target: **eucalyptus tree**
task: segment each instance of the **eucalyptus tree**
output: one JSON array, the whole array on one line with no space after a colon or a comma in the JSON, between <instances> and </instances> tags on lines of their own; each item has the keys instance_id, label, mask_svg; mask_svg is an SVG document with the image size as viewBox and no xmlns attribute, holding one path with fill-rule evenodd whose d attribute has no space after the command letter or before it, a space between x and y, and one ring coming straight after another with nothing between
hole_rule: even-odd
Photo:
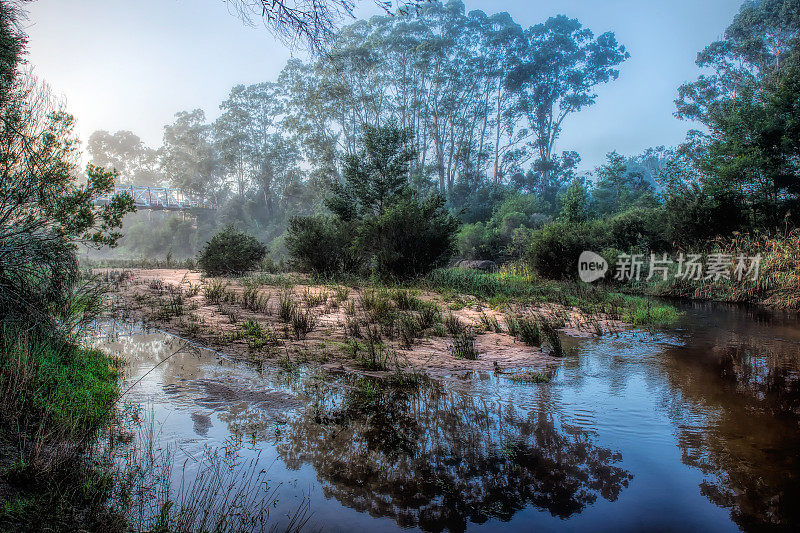
<instances>
[{"instance_id":1,"label":"eucalyptus tree","mask_svg":"<svg viewBox=\"0 0 800 533\"><path fill-rule=\"evenodd\" d=\"M231 90L227 99L220 104L222 114L213 124L213 134L215 146L220 158L221 165L225 173L235 184L239 197L243 196L250 177L249 161L248 131L251 119L248 108L246 89L245 85L236 85Z\"/></svg>"},{"instance_id":2,"label":"eucalyptus tree","mask_svg":"<svg viewBox=\"0 0 800 533\"><path fill-rule=\"evenodd\" d=\"M480 12L467 15L462 2L454 1L446 4L434 2L422 6L414 14L404 17L382 16L358 22L342 30L337 36L330 55L317 61L317 69L325 80L328 97L337 104L336 128L342 133L344 153L351 153L365 124L374 126L391 117L396 117L403 128L414 133L409 141L417 154L411 173L421 175L432 169L441 192L449 190L462 174L478 171L487 162L492 128L497 129L495 148L499 159L521 140L514 131L514 118L499 80L503 77L503 60L510 36L514 33L514 24L507 15L491 18ZM499 110L495 119L489 116L494 107L494 89L500 87L497 98ZM502 147L497 149L501 133L504 138Z\"/></svg>"},{"instance_id":3,"label":"eucalyptus tree","mask_svg":"<svg viewBox=\"0 0 800 533\"><path fill-rule=\"evenodd\" d=\"M482 11L472 11L469 16L482 34L481 47L476 51L476 56L485 63L484 90L485 99L481 110L482 124L480 128L477 168L482 171L484 161L492 161L492 180L496 184L514 167L518 167L529 159L527 142L531 135L530 129L519 127L520 112L518 107L513 105L513 93L504 89L507 75L511 68L512 51L523 45L524 34L521 27L515 23L508 13L500 13L487 17ZM493 146L489 148L491 141L487 136L489 125L494 129Z\"/></svg>"},{"instance_id":4,"label":"eucalyptus tree","mask_svg":"<svg viewBox=\"0 0 800 533\"><path fill-rule=\"evenodd\" d=\"M711 71L701 76L694 82L680 86L677 101L677 117L699 121L707 128L705 132L693 131L683 148L692 155L702 175L699 186L727 198L741 198L745 201L738 209L750 212L752 224L773 229L783 222L787 225L800 206L800 144L798 140L798 102L800 98L800 0L764 0L744 4L724 34L724 38L711 44L698 54L697 65Z\"/></svg>"},{"instance_id":5,"label":"eucalyptus tree","mask_svg":"<svg viewBox=\"0 0 800 533\"><path fill-rule=\"evenodd\" d=\"M314 66L292 58L282 70L278 78L279 94L283 103L284 115L280 124L284 131L291 132L299 146L305 164L310 170L309 180L326 184L337 178L338 172L338 155L337 146L340 135L335 129L335 103L326 97L328 92L327 81L317 74Z\"/></svg>"},{"instance_id":6,"label":"eucalyptus tree","mask_svg":"<svg viewBox=\"0 0 800 533\"><path fill-rule=\"evenodd\" d=\"M592 31L583 27L578 20L559 15L525 30L525 43L514 52L513 65L506 82L507 89L514 93L519 110L524 114L535 136L535 145L538 157L534 167L546 176L553 172L553 151L555 143L561 133L565 119L571 114L595 103L597 95L594 91L598 85L617 79L619 72L617 67L630 56L623 45L618 44L613 32L607 32L595 37Z\"/></svg>"},{"instance_id":7,"label":"eucalyptus tree","mask_svg":"<svg viewBox=\"0 0 800 533\"><path fill-rule=\"evenodd\" d=\"M87 144L87 150L91 157L92 164L109 169L115 169L118 173L120 183L143 185L161 185L164 181L164 176L160 171L157 150L146 146L140 138L131 131L118 131L113 134L103 130L99 130L92 133Z\"/></svg>"},{"instance_id":8,"label":"eucalyptus tree","mask_svg":"<svg viewBox=\"0 0 800 533\"><path fill-rule=\"evenodd\" d=\"M283 123L288 113L288 106L283 95L283 86L278 82L265 82L247 86L238 85L233 88L228 98L221 104L222 114L213 124L215 146L226 174L232 177L240 198L249 192L258 197L270 215L288 184L297 181L301 156L296 137Z\"/></svg>"},{"instance_id":9,"label":"eucalyptus tree","mask_svg":"<svg viewBox=\"0 0 800 533\"><path fill-rule=\"evenodd\" d=\"M219 200L224 186L218 182L219 159L212 142L211 127L207 124L205 114L201 109L190 111L183 111L176 113L174 123L164 126L163 144L160 150L161 169L170 183L204 199Z\"/></svg>"},{"instance_id":10,"label":"eucalyptus tree","mask_svg":"<svg viewBox=\"0 0 800 533\"><path fill-rule=\"evenodd\" d=\"M628 56L623 47L619 46L610 32L596 38L576 21L559 16L525 31L505 12L489 16L481 11L466 12L463 2L456 0L445 3L430 1L406 16L379 16L344 27L332 41L329 54L317 60L313 68L320 80L300 85L305 89L314 84L315 98L328 102L328 106L313 105L328 118L323 130L336 133L342 153L352 154L365 125L375 126L394 117L402 128L412 133L408 142L417 155L410 174L422 188L431 175L439 192L446 193L461 181L489 176L496 186L521 170L538 153L535 170L549 179L559 174L560 160L551 153L566 116L594 102L593 87L617 77L616 66Z\"/></svg>"}]
</instances>

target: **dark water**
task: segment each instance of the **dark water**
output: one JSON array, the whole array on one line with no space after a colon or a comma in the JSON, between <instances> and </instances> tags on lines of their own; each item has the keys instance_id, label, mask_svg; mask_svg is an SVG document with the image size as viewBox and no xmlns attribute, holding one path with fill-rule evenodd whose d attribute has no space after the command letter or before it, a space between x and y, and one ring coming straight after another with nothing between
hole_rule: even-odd
<instances>
[{"instance_id":1,"label":"dark water","mask_svg":"<svg viewBox=\"0 0 800 533\"><path fill-rule=\"evenodd\" d=\"M551 384L518 384L495 374L455 375L444 381L424 381L416 386L330 372L261 370L244 363L233 363L209 351L179 354L146 375L126 396L147 406L156 422L158 444L172 448L182 476L191 476L191 460L208 447L224 447L266 470L279 498L269 518L280 527L304 499L310 500L310 527L328 530L534 530L800 530L800 322L796 316L712 305L687 306L681 328L671 333L626 332L614 337L568 341L577 348L564 358ZM160 333L126 336L104 346L124 355L132 383L179 346L178 340Z\"/></svg>"}]
</instances>

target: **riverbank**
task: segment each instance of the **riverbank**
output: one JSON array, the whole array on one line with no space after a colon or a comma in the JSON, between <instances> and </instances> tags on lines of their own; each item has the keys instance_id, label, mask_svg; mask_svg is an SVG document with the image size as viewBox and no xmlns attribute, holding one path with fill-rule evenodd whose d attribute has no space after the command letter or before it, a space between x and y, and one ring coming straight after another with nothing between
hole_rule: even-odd
<instances>
[{"instance_id":1,"label":"riverbank","mask_svg":"<svg viewBox=\"0 0 800 533\"><path fill-rule=\"evenodd\" d=\"M0 484L0 531L25 531L81 529L95 531L120 531L125 522L106 505L112 480L107 471L93 461L90 452L99 432L107 425L114 414L114 405L119 393L120 361L97 350L87 349L40 334L4 326L0 330Z\"/></svg>"},{"instance_id":2,"label":"riverbank","mask_svg":"<svg viewBox=\"0 0 800 533\"><path fill-rule=\"evenodd\" d=\"M140 321L240 357L287 367L313 362L325 368L378 372L423 372L435 376L463 370L485 370L504 371L520 367L546 368L557 363L563 352L560 335L588 337L617 332L631 324L666 319L677 314L673 309L653 304L643 299L608 295L591 288L575 289L554 285L534 286L519 277L496 280L489 274L443 271L411 286L391 287L356 283L325 283L295 274L262 275L237 279L205 278L198 272L182 269L127 270L109 269L94 271L107 279L115 291L117 308L127 318Z\"/></svg>"},{"instance_id":3,"label":"riverbank","mask_svg":"<svg viewBox=\"0 0 800 533\"><path fill-rule=\"evenodd\" d=\"M739 277L730 272L728 277L693 280L680 279L674 275L674 268L667 280L635 283L622 287L626 292L637 295L680 299L690 301L694 300L744 304L748 304L781 310L800 310L800 229L776 236L762 235L740 235L728 241L720 241L705 254L704 262L711 253L720 254L734 262L740 257L759 257L758 270Z\"/></svg>"}]
</instances>

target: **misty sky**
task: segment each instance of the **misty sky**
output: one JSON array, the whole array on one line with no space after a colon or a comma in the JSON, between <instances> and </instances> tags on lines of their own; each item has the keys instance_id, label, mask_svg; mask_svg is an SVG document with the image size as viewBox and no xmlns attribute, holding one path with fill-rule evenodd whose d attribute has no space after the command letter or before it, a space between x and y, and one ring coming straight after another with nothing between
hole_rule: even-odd
<instances>
[{"instance_id":1,"label":"misty sky","mask_svg":"<svg viewBox=\"0 0 800 533\"><path fill-rule=\"evenodd\" d=\"M200 107L212 121L219 114L218 106L234 84L274 80L293 51L270 35L263 26L249 27L230 14L223 0L38 0L28 6L29 61L38 75L50 84L55 94L64 96L69 111L76 116L80 138L85 142L93 130L131 130L154 148L160 145L163 125L170 122L175 112ZM596 34L611 30L632 55L622 66L619 80L599 88L597 104L567 119L557 150L576 149L583 157L582 169L589 169L602 161L605 153L614 149L625 154L635 154L649 146L673 145L681 141L691 125L672 117L677 86L699 74L694 62L697 52L710 42L719 38L741 5L741 0L465 0L466 10L480 9L490 14L506 10L524 28L561 13L577 18ZM367 15L378 10L367 6L360 13ZM294 51L296 57L305 58L302 52Z\"/></svg>"}]
</instances>

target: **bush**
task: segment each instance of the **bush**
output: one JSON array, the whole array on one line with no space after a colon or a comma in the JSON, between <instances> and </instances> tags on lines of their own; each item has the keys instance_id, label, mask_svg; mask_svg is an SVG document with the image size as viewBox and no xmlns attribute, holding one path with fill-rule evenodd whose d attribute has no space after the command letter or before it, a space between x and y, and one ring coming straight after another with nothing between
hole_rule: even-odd
<instances>
[{"instance_id":1,"label":"bush","mask_svg":"<svg viewBox=\"0 0 800 533\"><path fill-rule=\"evenodd\" d=\"M526 258L531 267L541 276L552 279L574 278L577 274L577 262L581 251L588 250L600 253L612 266L616 260L616 256L620 251L642 253L657 252L669 249L664 226L661 222L663 214L660 208L634 208L611 217L582 223L562 221L553 223L531 233Z\"/></svg>"},{"instance_id":2,"label":"bush","mask_svg":"<svg viewBox=\"0 0 800 533\"><path fill-rule=\"evenodd\" d=\"M491 218L486 222L478 222L463 226L458 235L458 252L460 257L468 259L485 259L492 260L517 259L522 256L526 247L530 231L549 221L549 217L538 211L546 208L545 204L533 195L524 195L514 192L495 208Z\"/></svg>"},{"instance_id":3,"label":"bush","mask_svg":"<svg viewBox=\"0 0 800 533\"><path fill-rule=\"evenodd\" d=\"M285 239L285 244L291 258L292 266L300 271L324 275L331 275L348 270L353 264L350 249L352 239L348 226L337 218L329 216L310 216L308 217L294 217L290 220Z\"/></svg>"},{"instance_id":4,"label":"bush","mask_svg":"<svg viewBox=\"0 0 800 533\"><path fill-rule=\"evenodd\" d=\"M198 256L198 266L208 275L240 275L255 268L264 258L266 254L266 246L252 236L238 231L231 226L227 226L208 241Z\"/></svg>"},{"instance_id":5,"label":"bush","mask_svg":"<svg viewBox=\"0 0 800 533\"><path fill-rule=\"evenodd\" d=\"M459 224L458 220L447 211L444 199L437 194L420 201L412 194L390 207L381 217L365 221L356 241L358 247L368 256L373 255L375 262L376 274L383 278L405 279L425 275L434 269L446 265L455 250L455 234Z\"/></svg>"},{"instance_id":6,"label":"bush","mask_svg":"<svg viewBox=\"0 0 800 533\"><path fill-rule=\"evenodd\" d=\"M635 247L643 252L652 251L661 251L668 248L668 243L665 238L664 213L661 208L634 208L617 215L605 221L599 221L595 224L600 224L605 234L604 245L624 250L629 250Z\"/></svg>"},{"instance_id":7,"label":"bush","mask_svg":"<svg viewBox=\"0 0 800 533\"><path fill-rule=\"evenodd\" d=\"M500 248L497 236L497 232L488 227L484 222L477 222L476 223L463 225L457 236L458 252L461 257L469 259L493 259L497 257Z\"/></svg>"},{"instance_id":8,"label":"bush","mask_svg":"<svg viewBox=\"0 0 800 533\"><path fill-rule=\"evenodd\" d=\"M364 274L375 274L382 278L409 278L425 274L448 261L454 250L454 235L460 222L445 208L445 200L438 194L423 199L407 183L414 152L408 148L409 133L390 123L383 127L365 126L361 152L346 157L343 172L344 182L334 181L325 204L335 217L305 217L293 219L287 232L286 245L296 267L302 270L326 274L350 271L357 265Z\"/></svg>"},{"instance_id":9,"label":"bush","mask_svg":"<svg viewBox=\"0 0 800 533\"><path fill-rule=\"evenodd\" d=\"M601 248L595 224L589 223L556 222L531 233L531 242L526 255L526 259L534 270L541 276L552 279L562 279L577 276L577 265L580 254L585 250L594 250Z\"/></svg>"}]
</instances>

